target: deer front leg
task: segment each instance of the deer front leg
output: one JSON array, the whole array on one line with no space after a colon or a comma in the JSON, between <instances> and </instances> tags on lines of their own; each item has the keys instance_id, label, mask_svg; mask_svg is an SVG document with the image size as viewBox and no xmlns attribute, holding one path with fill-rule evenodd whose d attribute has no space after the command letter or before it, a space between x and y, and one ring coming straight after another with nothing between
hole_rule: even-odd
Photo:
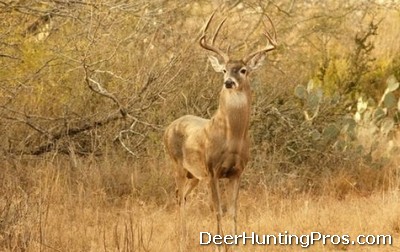
<instances>
[{"instance_id":1,"label":"deer front leg","mask_svg":"<svg viewBox=\"0 0 400 252\"><path fill-rule=\"evenodd\" d=\"M222 235L223 235L222 228L222 223L221 225L222 219L222 210L220 196L220 192L218 178L216 177L212 177L209 182L210 186L212 199L214 211L214 214L216 214L217 224L217 234Z\"/></svg>"},{"instance_id":2,"label":"deer front leg","mask_svg":"<svg viewBox=\"0 0 400 252\"><path fill-rule=\"evenodd\" d=\"M222 217L223 211L222 211L220 191L218 178L213 176L210 180L210 185L212 200L213 202L214 214L216 214L217 224L217 234L223 236L224 234L222 224ZM217 245L216 251L224 251L224 247L219 245Z\"/></svg>"},{"instance_id":3,"label":"deer front leg","mask_svg":"<svg viewBox=\"0 0 400 252\"><path fill-rule=\"evenodd\" d=\"M228 203L227 210L227 214L231 223L231 228L232 232L231 235L233 235L237 234L237 203L239 192L240 177L236 176L229 178L229 180L227 186L227 205Z\"/></svg>"}]
</instances>

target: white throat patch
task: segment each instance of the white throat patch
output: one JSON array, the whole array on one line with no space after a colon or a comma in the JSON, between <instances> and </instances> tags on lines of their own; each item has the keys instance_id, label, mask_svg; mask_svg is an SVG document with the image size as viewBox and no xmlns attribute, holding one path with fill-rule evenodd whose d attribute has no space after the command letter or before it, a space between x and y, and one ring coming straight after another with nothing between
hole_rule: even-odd
<instances>
[{"instance_id":1,"label":"white throat patch","mask_svg":"<svg viewBox=\"0 0 400 252\"><path fill-rule=\"evenodd\" d=\"M247 106L248 100L246 94L242 92L232 92L229 96L226 102L227 104L227 106L232 107L239 108L245 106Z\"/></svg>"}]
</instances>

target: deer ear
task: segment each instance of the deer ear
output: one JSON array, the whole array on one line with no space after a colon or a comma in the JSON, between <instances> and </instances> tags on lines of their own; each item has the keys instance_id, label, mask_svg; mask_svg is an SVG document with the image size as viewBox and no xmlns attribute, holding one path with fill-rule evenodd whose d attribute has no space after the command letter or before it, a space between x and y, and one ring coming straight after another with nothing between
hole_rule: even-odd
<instances>
[{"instance_id":1,"label":"deer ear","mask_svg":"<svg viewBox=\"0 0 400 252\"><path fill-rule=\"evenodd\" d=\"M216 72L223 72L224 66L222 63L221 65L217 58L213 56L210 56L208 57L210 62L212 66Z\"/></svg>"},{"instance_id":2,"label":"deer ear","mask_svg":"<svg viewBox=\"0 0 400 252\"><path fill-rule=\"evenodd\" d=\"M247 66L250 70L254 70L258 68L263 64L265 57L265 53L262 52L255 55L247 62Z\"/></svg>"}]
</instances>

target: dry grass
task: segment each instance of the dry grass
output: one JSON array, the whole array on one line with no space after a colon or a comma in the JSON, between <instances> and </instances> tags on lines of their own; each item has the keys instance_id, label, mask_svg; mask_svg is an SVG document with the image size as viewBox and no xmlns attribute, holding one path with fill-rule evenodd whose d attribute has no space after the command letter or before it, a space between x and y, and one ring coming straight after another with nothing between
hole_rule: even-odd
<instances>
[{"instance_id":1,"label":"dry grass","mask_svg":"<svg viewBox=\"0 0 400 252\"><path fill-rule=\"evenodd\" d=\"M65 161L52 162L38 161L34 166L21 163L3 165L0 205L0 248L6 251L176 251L179 246L179 230L177 208L173 195L173 179L165 168L150 167L153 179L149 181L148 172L137 170L127 162L115 167L108 162L82 164L73 171ZM354 237L359 234L392 234L394 239L394 245L383 247L316 245L310 247L308 251L335 251L339 250L358 251L393 251L400 247L396 243L400 230L400 193L396 190L374 193L366 197L351 193L341 199L326 193L318 196L302 193L295 193L285 196L273 194L263 186L242 188L240 200L239 230L249 232L253 231L262 234L275 234L287 231L291 234L305 234L316 231L326 234L348 234ZM188 222L190 239L194 251L210 251L210 247L201 247L199 245L199 231L214 231L215 227L214 220L206 203L207 195L204 189L200 188L190 198ZM274 246L273 251L286 251L301 250L301 246ZM264 246L241 246L239 251L266 251ZM114 177L117 172L125 176ZM145 191L152 187L154 191Z\"/></svg>"}]
</instances>

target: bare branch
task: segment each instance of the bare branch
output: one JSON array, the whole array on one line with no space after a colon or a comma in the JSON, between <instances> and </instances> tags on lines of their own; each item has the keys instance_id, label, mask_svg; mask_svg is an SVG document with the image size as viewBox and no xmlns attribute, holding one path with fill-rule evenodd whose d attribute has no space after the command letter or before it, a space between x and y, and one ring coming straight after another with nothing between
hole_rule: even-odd
<instances>
[{"instance_id":1,"label":"bare branch","mask_svg":"<svg viewBox=\"0 0 400 252\"><path fill-rule=\"evenodd\" d=\"M109 92L103 87L102 87L100 83L92 79L88 76L88 68L85 64L84 66L85 74L85 80L87 85L90 89L96 93L101 95L110 99L116 103L122 116L125 117L127 116L127 112L120 102L114 95Z\"/></svg>"}]
</instances>

